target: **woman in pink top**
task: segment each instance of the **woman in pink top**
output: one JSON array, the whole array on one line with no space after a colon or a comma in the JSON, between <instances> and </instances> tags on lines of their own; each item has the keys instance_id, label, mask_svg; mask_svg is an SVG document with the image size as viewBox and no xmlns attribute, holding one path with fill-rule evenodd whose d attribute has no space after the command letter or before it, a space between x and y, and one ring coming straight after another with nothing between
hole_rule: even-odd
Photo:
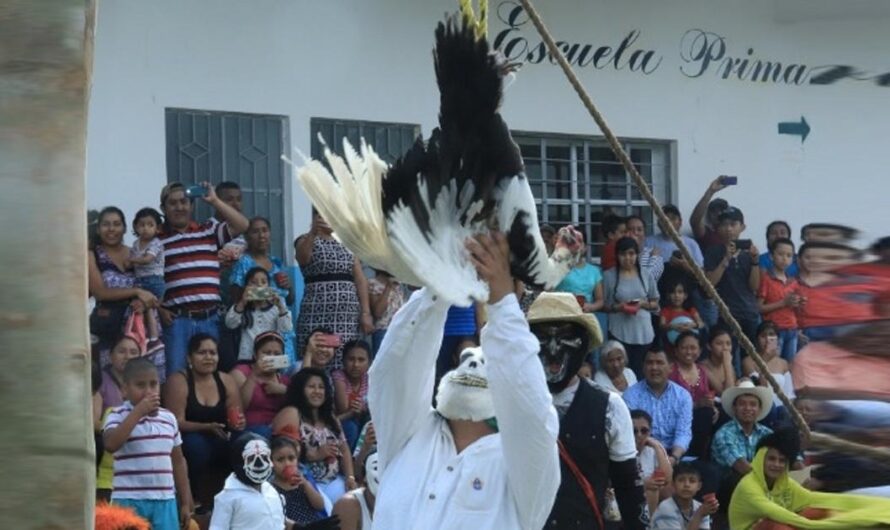
<instances>
[{"instance_id":1,"label":"woman in pink top","mask_svg":"<svg viewBox=\"0 0 890 530\"><path fill-rule=\"evenodd\" d=\"M370 365L370 347L365 341L352 341L344 345L343 363L345 368L332 372L335 394L335 412L342 426L350 448L354 450L358 435L362 428L369 418L367 401L368 387L368 373Z\"/></svg>"},{"instance_id":2,"label":"woman in pink top","mask_svg":"<svg viewBox=\"0 0 890 530\"><path fill-rule=\"evenodd\" d=\"M238 364L230 374L238 385L243 406L248 430L270 439L272 434L271 424L275 416L286 403L285 396L290 377L278 373L280 369L287 366L287 358L284 352L284 340L277 332L266 332L257 336L254 341L254 359L252 364Z\"/></svg>"},{"instance_id":3,"label":"woman in pink top","mask_svg":"<svg viewBox=\"0 0 890 530\"><path fill-rule=\"evenodd\" d=\"M703 368L696 363L701 353L701 347L698 335L691 331L684 331L677 338L675 345L675 360L669 378L689 392L692 398L693 406L692 439L688 454L692 456L706 456L713 430L713 425L719 416L714 400L714 394L710 388L707 374Z\"/></svg>"}]
</instances>

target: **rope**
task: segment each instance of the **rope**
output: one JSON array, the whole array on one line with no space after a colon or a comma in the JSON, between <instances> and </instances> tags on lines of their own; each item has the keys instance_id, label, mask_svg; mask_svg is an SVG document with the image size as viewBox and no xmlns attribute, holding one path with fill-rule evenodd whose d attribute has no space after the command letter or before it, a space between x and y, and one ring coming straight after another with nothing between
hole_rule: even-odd
<instances>
[{"instance_id":1,"label":"rope","mask_svg":"<svg viewBox=\"0 0 890 530\"><path fill-rule=\"evenodd\" d=\"M476 38L481 40L487 37L488 19L488 0L479 0L479 17L477 18L472 4L472 0L459 0L459 8L461 13L467 22L474 30Z\"/></svg>"},{"instance_id":2,"label":"rope","mask_svg":"<svg viewBox=\"0 0 890 530\"><path fill-rule=\"evenodd\" d=\"M569 82L604 135L612 150L634 182L636 186L652 208L661 225L681 252L692 273L709 298L714 300L722 318L730 327L742 347L756 364L762 377L770 384L779 399L789 412L804 439L814 444L844 452L862 454L884 461L890 462L890 450L879 449L851 442L827 435L812 432L801 415L770 373L767 366L700 267L698 267L680 235L674 228L643 178L639 173L602 116L553 39L530 0L519 0L533 24L545 43L551 56L557 60Z\"/></svg>"}]
</instances>

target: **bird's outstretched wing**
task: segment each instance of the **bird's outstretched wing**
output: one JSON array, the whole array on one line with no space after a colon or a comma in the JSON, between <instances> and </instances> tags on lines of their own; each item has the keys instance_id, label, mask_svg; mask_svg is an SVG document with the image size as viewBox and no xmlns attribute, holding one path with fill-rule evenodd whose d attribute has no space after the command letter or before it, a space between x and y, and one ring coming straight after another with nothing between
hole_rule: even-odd
<instances>
[{"instance_id":1,"label":"bird's outstretched wing","mask_svg":"<svg viewBox=\"0 0 890 530\"><path fill-rule=\"evenodd\" d=\"M420 285L417 277L410 268L406 266L392 246L386 228L381 201L382 177L389 167L363 140L358 154L345 137L343 143L344 158L335 154L324 144L324 155L331 170L321 162L304 157L304 165L297 169L297 178L313 204L334 230L335 237L355 254L364 264L388 272L408 285Z\"/></svg>"},{"instance_id":2,"label":"bird's outstretched wing","mask_svg":"<svg viewBox=\"0 0 890 530\"><path fill-rule=\"evenodd\" d=\"M320 162L310 161L299 173L300 182L318 209L333 228L337 237L365 263L386 270L407 284L426 285L452 304L464 305L488 299L487 285L479 279L463 245L467 237L492 229L506 231L511 250L512 271L515 277L535 286L554 287L572 266L571 253L564 244L549 258L539 231L535 201L524 173L520 151L498 111L502 95L503 63L463 17L452 17L437 26L434 54L436 77L440 92L439 126L425 143L420 137L401 159L388 169L370 148L363 145L361 157L345 143L346 162L326 151L326 155L335 175L331 175Z\"/></svg>"}]
</instances>

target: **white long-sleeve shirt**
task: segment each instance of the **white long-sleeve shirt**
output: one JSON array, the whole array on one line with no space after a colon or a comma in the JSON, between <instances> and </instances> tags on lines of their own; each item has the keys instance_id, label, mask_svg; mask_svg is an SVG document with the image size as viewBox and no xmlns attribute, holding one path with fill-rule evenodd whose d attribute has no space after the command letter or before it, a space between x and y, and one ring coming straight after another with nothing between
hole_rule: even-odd
<instances>
[{"instance_id":1,"label":"white long-sleeve shirt","mask_svg":"<svg viewBox=\"0 0 890 530\"><path fill-rule=\"evenodd\" d=\"M227 478L223 490L214 497L214 507L210 523L209 530L283 530L285 526L284 502L281 496L269 482L262 483L259 490L243 484L232 472Z\"/></svg>"},{"instance_id":2,"label":"white long-sleeve shirt","mask_svg":"<svg viewBox=\"0 0 890 530\"><path fill-rule=\"evenodd\" d=\"M480 438L458 454L448 423L431 408L436 363L448 306L424 289L414 294L394 317L370 372L369 404L375 427L382 475L375 507L374 528L390 530L436 529L443 530L540 530L546 522L561 480L557 447L558 421L538 355L539 342L531 333L514 294L488 307L489 322L480 335L487 362L487 376L500 432Z\"/></svg>"}]
</instances>

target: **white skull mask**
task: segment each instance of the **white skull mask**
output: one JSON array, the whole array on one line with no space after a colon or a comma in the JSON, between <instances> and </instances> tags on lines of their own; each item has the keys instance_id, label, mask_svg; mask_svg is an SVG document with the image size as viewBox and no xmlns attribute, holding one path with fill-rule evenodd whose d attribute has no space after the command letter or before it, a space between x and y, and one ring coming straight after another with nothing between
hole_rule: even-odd
<instances>
[{"instance_id":1,"label":"white skull mask","mask_svg":"<svg viewBox=\"0 0 890 530\"><path fill-rule=\"evenodd\" d=\"M265 440L251 440L245 446L242 452L243 464L243 468L245 475L248 479L256 484L260 484L264 482L271 476L273 469L272 465L270 448Z\"/></svg>"},{"instance_id":2,"label":"white skull mask","mask_svg":"<svg viewBox=\"0 0 890 530\"><path fill-rule=\"evenodd\" d=\"M444 418L456 420L485 421L495 416L493 403L488 384L484 353L479 347L465 349L461 354L459 367L445 374L440 382L437 397L437 410Z\"/></svg>"},{"instance_id":3,"label":"white skull mask","mask_svg":"<svg viewBox=\"0 0 890 530\"><path fill-rule=\"evenodd\" d=\"M380 479L379 459L376 451L367 457L365 463L365 481L368 489L372 495L377 495Z\"/></svg>"}]
</instances>

